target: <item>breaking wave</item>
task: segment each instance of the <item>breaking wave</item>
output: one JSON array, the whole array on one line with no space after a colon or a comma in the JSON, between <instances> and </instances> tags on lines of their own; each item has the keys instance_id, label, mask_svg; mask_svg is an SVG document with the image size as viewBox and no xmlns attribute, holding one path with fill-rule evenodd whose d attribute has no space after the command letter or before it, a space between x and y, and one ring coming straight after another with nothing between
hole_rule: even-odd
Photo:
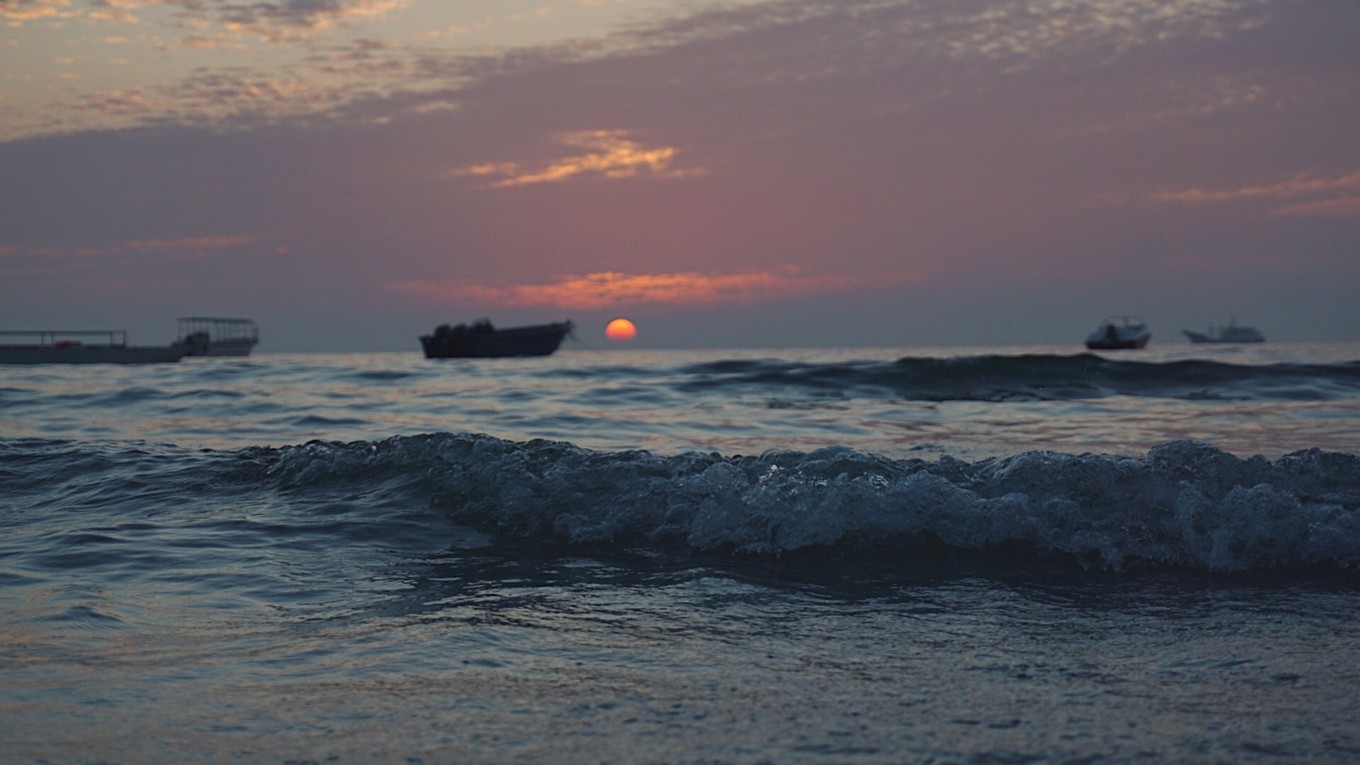
<instances>
[{"instance_id":1,"label":"breaking wave","mask_svg":"<svg viewBox=\"0 0 1360 765\"><path fill-rule=\"evenodd\" d=\"M158 517L166 512L269 517L298 533L325 528L342 514L353 526L345 533L396 549L416 539L427 547L453 527L474 531L493 546L552 545L623 551L689 552L765 558L806 552L904 562L952 551L1072 559L1089 568L1121 570L1163 567L1219 572L1311 568L1360 569L1360 454L1305 450L1274 459L1238 457L1195 440L1165 443L1141 457L1032 451L972 462L945 457L935 461L891 459L840 447L734 456L697 452L664 457L645 451L595 451L552 440L510 441L484 435L446 433L347 443L323 442L218 452L122 442L0 441L0 489L9 499L10 517L100 512L124 524L130 516Z\"/></svg>"},{"instance_id":2,"label":"breaking wave","mask_svg":"<svg viewBox=\"0 0 1360 765\"><path fill-rule=\"evenodd\" d=\"M928 548L979 552L1021 546L1040 556L1068 557L1095 568L1169 566L1211 571L1360 566L1360 454L1307 450L1273 460L1237 457L1203 443L1182 440L1153 448L1143 458L1036 451L970 463L946 457L937 461L892 460L836 446L803 453L776 451L748 457L695 453L661 457L645 451L601 452L552 441L515 442L475 434L439 434L344 444L316 442L278 449L252 448L239 453L236 468L254 481L322 502L379 485L389 500L394 492L502 542L676 549L767 556L815 550L909 558Z\"/></svg>"}]
</instances>

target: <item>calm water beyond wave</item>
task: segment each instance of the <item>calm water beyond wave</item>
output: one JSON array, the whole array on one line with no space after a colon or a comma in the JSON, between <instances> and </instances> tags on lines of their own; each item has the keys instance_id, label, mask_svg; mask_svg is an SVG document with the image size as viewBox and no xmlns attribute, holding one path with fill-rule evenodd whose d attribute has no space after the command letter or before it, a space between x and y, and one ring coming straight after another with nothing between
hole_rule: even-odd
<instances>
[{"instance_id":1,"label":"calm water beyond wave","mask_svg":"<svg viewBox=\"0 0 1360 765\"><path fill-rule=\"evenodd\" d=\"M1359 762L1360 750L1360 345L1267 345L1252 347L1178 346L1096 356L1058 348L606 352L570 348L544 359L426 361L417 354L270 355L146 366L0 366L0 762L708 763Z\"/></svg>"}]
</instances>

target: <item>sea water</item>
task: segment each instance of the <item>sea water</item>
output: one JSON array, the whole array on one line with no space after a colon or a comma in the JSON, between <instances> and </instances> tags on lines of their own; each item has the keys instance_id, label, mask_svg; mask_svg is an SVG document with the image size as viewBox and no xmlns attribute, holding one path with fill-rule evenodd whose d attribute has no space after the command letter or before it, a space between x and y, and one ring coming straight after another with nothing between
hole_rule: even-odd
<instances>
[{"instance_id":1,"label":"sea water","mask_svg":"<svg viewBox=\"0 0 1360 765\"><path fill-rule=\"evenodd\" d=\"M1064 347L717 351L603 351L569 347L545 359L427 361L416 354L270 354L163 365L0 367L0 762L466 762L471 763L1354 762L1360 749L1360 345L1181 346L1093 356Z\"/></svg>"}]
</instances>

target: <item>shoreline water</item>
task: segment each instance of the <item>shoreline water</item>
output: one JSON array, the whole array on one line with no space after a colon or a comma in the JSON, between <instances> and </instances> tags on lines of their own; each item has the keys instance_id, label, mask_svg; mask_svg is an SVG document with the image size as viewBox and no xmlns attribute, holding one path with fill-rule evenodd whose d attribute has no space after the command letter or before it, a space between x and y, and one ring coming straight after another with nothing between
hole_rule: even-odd
<instances>
[{"instance_id":1,"label":"shoreline water","mask_svg":"<svg viewBox=\"0 0 1360 765\"><path fill-rule=\"evenodd\" d=\"M1360 460L1353 439L1360 408L1351 349L1305 347L1201 356L1058 353L752 353L566 352L544 363L440 364L402 354L268 355L143 369L0 371L0 675L0 749L11 762L897 763L1010 761L1351 762L1360 748Z\"/></svg>"}]
</instances>

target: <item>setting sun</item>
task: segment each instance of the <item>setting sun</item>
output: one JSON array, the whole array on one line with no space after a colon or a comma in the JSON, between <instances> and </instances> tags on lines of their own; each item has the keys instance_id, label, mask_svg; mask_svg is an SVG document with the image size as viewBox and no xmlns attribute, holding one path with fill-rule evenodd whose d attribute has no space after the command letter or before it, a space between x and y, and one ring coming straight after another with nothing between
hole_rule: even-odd
<instances>
[{"instance_id":1,"label":"setting sun","mask_svg":"<svg viewBox=\"0 0 1360 765\"><path fill-rule=\"evenodd\" d=\"M628 319L620 317L614 319L608 323L605 330L605 334L608 339L615 341L629 341L634 339L637 334L637 329L634 323Z\"/></svg>"}]
</instances>

